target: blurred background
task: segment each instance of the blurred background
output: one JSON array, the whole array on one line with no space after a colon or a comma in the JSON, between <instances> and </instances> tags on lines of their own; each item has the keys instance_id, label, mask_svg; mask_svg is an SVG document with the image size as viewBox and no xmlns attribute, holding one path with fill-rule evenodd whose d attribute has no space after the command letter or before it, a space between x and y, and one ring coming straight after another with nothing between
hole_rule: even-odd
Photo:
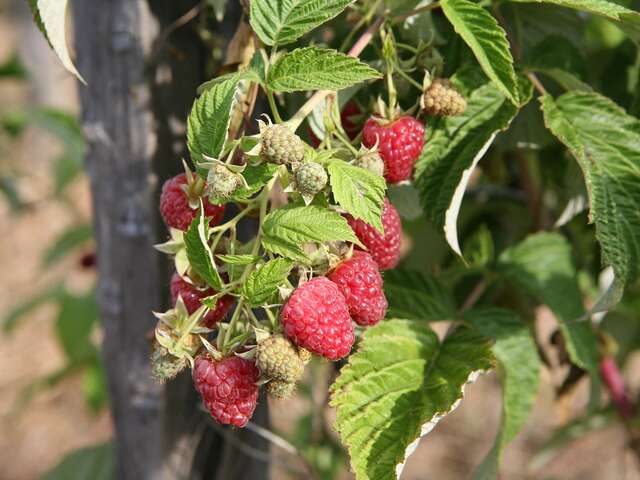
<instances>
[{"instance_id":1,"label":"blurred background","mask_svg":"<svg viewBox=\"0 0 640 480\"><path fill-rule=\"evenodd\" d=\"M33 22L28 6L24 0L0 0L0 339L0 476L1 480L113 478L111 440L113 432L103 367L99 353L101 332L95 299L96 259L91 223L91 202L88 182L83 170L84 139L78 122L79 108L76 81L64 71ZM637 445L633 444L611 409L588 409L589 388L585 377L556 399L557 386L563 381L544 370L536 408L526 428L506 450L502 478L506 480L527 479L640 479ZM334 372L328 364L315 363L309 371L309 381L287 405L270 401L272 429L287 442L272 446L271 472L274 479L319 478L350 478L343 454L331 429L332 412L325 406L327 386ZM403 479L466 479L488 451L498 427L501 395L495 375L489 373L468 387L464 403L423 440L407 465ZM554 318L546 308L536 310L541 344L550 346L556 326ZM632 394L637 397L640 380L633 355L624 366ZM408 237L434 238L433 233L416 224L408 228ZM433 239L433 248L427 250L436 260L443 248L442 242ZM611 42L622 42L615 31L610 34ZM261 453L248 450L248 455L262 458Z\"/></svg>"}]
</instances>

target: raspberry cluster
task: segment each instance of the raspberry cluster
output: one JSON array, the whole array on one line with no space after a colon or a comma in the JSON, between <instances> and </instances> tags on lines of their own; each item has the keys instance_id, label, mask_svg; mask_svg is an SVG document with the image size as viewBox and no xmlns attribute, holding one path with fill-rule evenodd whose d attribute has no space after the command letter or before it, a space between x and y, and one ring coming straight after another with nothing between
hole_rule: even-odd
<instances>
[{"instance_id":1,"label":"raspberry cluster","mask_svg":"<svg viewBox=\"0 0 640 480\"><path fill-rule=\"evenodd\" d=\"M388 307L381 271L395 267L400 260L402 233L400 216L387 197L382 204L381 231L343 210L342 214L358 239L358 246L347 242L330 242L319 244L309 253L310 264L295 262L288 279L279 286L280 304L275 293L264 305L266 319L261 320L248 305L255 306L243 287L258 265L274 259L273 251L267 259L264 241L259 238L244 245L237 241L235 220L254 213L264 220L270 206L267 187L246 200L233 194L242 186L246 192L251 190L243 173L247 165L234 165L231 153L227 159L211 159L200 176L188 171L169 180L164 185L160 201L160 211L167 226L172 228L172 240L162 245L162 251L175 255L176 270L170 284L173 308L157 317L156 340L151 357L152 373L160 382L171 379L190 366L195 387L213 418L219 423L242 427L249 421L256 407L261 386L272 398L285 399L293 393L313 355L332 361L343 359L351 353L358 328L368 328L383 320ZM358 132L354 107L347 105L339 132L328 132L326 153L313 152L287 124L260 123L253 163L277 165L275 179L281 176L282 193L296 195L297 200L332 207L334 174L328 162L345 161L385 178L389 184L408 180L425 141L424 126L415 117L371 115ZM196 257L190 256L185 233L198 217L201 204L211 229L197 229L206 244ZM354 142L361 137L360 148L343 149L343 157L335 156L331 136L347 141L344 132ZM240 214L220 225L225 209L215 202L236 203ZM209 268L215 268L218 274L213 278ZM372 175L362 175L369 182ZM191 233L188 243L195 242Z\"/></svg>"}]
</instances>

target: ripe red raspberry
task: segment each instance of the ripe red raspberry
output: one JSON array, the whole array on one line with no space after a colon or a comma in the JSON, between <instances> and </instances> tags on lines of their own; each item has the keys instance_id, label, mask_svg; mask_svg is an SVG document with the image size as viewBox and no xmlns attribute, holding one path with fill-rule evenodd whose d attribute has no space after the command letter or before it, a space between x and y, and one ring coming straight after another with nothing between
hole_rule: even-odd
<instances>
[{"instance_id":1,"label":"ripe red raspberry","mask_svg":"<svg viewBox=\"0 0 640 480\"><path fill-rule=\"evenodd\" d=\"M355 251L351 258L341 263L328 275L329 279L337 285L345 298L352 318L358 324L364 326L374 325L384 318L388 305L383 289L383 281L376 263L368 252Z\"/></svg>"},{"instance_id":2,"label":"ripe red raspberry","mask_svg":"<svg viewBox=\"0 0 640 480\"><path fill-rule=\"evenodd\" d=\"M424 143L424 126L415 118L408 116L403 116L388 124L380 123L380 118L372 117L364 124L362 142L365 147L372 148L377 142L380 155L385 164L385 178L390 183L396 183L409 179L412 174L414 166L421 153Z\"/></svg>"},{"instance_id":3,"label":"ripe red raspberry","mask_svg":"<svg viewBox=\"0 0 640 480\"><path fill-rule=\"evenodd\" d=\"M331 360L337 360L349 354L354 341L354 331L348 308L344 298L336 285L325 277L316 277L296 289L282 309L280 318L286 335L296 344L312 352Z\"/></svg>"},{"instance_id":4,"label":"ripe red raspberry","mask_svg":"<svg viewBox=\"0 0 640 480\"><path fill-rule=\"evenodd\" d=\"M181 296L189 314L191 314L201 307L201 299L214 295L217 292L211 288L201 290L186 281L175 272L171 280L171 288L172 301L175 306L178 296ZM204 325L209 328L214 328L216 324L224 318L234 303L234 296L226 295L217 300L215 309L206 314L203 320Z\"/></svg>"},{"instance_id":5,"label":"ripe red raspberry","mask_svg":"<svg viewBox=\"0 0 640 480\"><path fill-rule=\"evenodd\" d=\"M222 424L229 424L239 427L244 427L252 416L257 403L259 389L256 383L259 378L259 372L253 361L234 356L215 361L207 356L198 356L195 361L193 372L193 379L196 390L200 393L204 404L216 421Z\"/></svg>"},{"instance_id":6,"label":"ripe red raspberry","mask_svg":"<svg viewBox=\"0 0 640 480\"><path fill-rule=\"evenodd\" d=\"M363 221L347 215L346 217L351 227L356 235L365 246L372 257L377 264L380 270L385 270L394 268L399 263L402 231L400 216L394 206L385 198L382 216L382 222L384 229L384 235L380 234L376 229Z\"/></svg>"},{"instance_id":7,"label":"ripe red raspberry","mask_svg":"<svg viewBox=\"0 0 640 480\"><path fill-rule=\"evenodd\" d=\"M164 183L160 199L160 213L166 225L181 230L186 231L195 217L198 213L198 209L194 209L190 207L188 197L182 187L187 184L187 175L183 173L169 179ZM218 224L223 218L225 209L224 205L215 205L211 204L206 197L202 198L206 217L212 217L210 223L212 226Z\"/></svg>"}]
</instances>

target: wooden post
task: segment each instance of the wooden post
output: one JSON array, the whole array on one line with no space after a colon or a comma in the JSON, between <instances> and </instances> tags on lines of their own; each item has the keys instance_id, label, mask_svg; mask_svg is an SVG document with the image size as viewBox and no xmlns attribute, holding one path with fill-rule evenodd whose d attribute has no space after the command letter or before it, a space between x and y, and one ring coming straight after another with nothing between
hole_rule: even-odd
<instances>
[{"instance_id":1,"label":"wooden post","mask_svg":"<svg viewBox=\"0 0 640 480\"><path fill-rule=\"evenodd\" d=\"M200 1L189 0L75 0L73 6L77 65L89 85L79 87L82 110L82 122L88 145L86 164L91 183L98 256L98 299L104 331L103 356L107 371L111 405L116 433L117 476L119 480L220 478L225 480L260 479L269 478L269 465L257 456L241 452L212 428L208 415L202 412L188 373L165 386L154 383L149 374L149 336L155 324L151 311L167 308L170 266L151 246L166 239L166 231L160 222L157 208L159 189L164 179L180 170L180 159L185 156L185 123L198 85L204 81L204 66L208 54L191 25L167 29ZM263 452L268 452L268 444L248 432L229 432L235 439ZM228 2L232 11L218 32L229 38L239 17L238 2ZM266 401L261 401L255 420L265 425L267 421ZM233 465L242 466L241 472L228 477Z\"/></svg>"}]
</instances>

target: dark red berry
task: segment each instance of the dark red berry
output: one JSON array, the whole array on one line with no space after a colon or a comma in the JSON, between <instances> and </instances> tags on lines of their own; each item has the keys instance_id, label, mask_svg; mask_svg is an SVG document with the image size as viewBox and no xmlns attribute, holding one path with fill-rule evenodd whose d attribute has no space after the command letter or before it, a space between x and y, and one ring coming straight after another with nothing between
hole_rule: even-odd
<instances>
[{"instance_id":1,"label":"dark red berry","mask_svg":"<svg viewBox=\"0 0 640 480\"><path fill-rule=\"evenodd\" d=\"M216 421L222 424L229 424L238 427L244 427L250 419L256 407L259 391L257 384L259 372L253 361L234 356L217 361L208 356L200 356L196 358L193 370L193 379L196 390L200 393L204 404Z\"/></svg>"},{"instance_id":2,"label":"dark red berry","mask_svg":"<svg viewBox=\"0 0 640 480\"><path fill-rule=\"evenodd\" d=\"M202 306L201 299L214 295L218 292L211 288L200 289L191 284L186 281L175 272L171 280L171 289L172 301L174 305L180 295L190 315ZM234 303L234 296L225 295L218 300L214 309L208 312L205 316L203 320L204 325L209 328L214 328L226 315Z\"/></svg>"},{"instance_id":3,"label":"dark red berry","mask_svg":"<svg viewBox=\"0 0 640 480\"><path fill-rule=\"evenodd\" d=\"M397 183L411 178L414 166L419 157L424 145L424 125L414 118L409 116L403 116L390 123L385 123L376 117L369 118L365 124L363 130L362 142L365 147L370 148L377 144L379 153L385 164L385 178L390 183Z\"/></svg>"},{"instance_id":4,"label":"dark red berry","mask_svg":"<svg viewBox=\"0 0 640 480\"><path fill-rule=\"evenodd\" d=\"M382 222L384 229L384 234L382 234L372 226L359 219L355 219L347 215L346 217L350 225L359 239L365 246L380 269L385 270L394 268L398 264L400 257L400 251L402 235L402 229L400 217L394 206L385 198L382 216Z\"/></svg>"},{"instance_id":5,"label":"dark red berry","mask_svg":"<svg viewBox=\"0 0 640 480\"><path fill-rule=\"evenodd\" d=\"M186 231L195 217L198 213L198 209L191 208L188 197L182 187L187 184L187 175L183 173L169 179L164 183L160 199L160 213L166 225L181 230ZM206 216L211 218L210 225L217 225L223 218L225 209L224 205L214 205L209 202L207 197L203 195L202 199Z\"/></svg>"},{"instance_id":6,"label":"dark red berry","mask_svg":"<svg viewBox=\"0 0 640 480\"><path fill-rule=\"evenodd\" d=\"M361 251L354 251L353 256L349 259L341 263L328 275L329 279L337 285L345 298L352 318L358 324L364 326L374 325L384 318L388 304L383 289L383 281L379 271L378 266L369 253Z\"/></svg>"},{"instance_id":7,"label":"dark red berry","mask_svg":"<svg viewBox=\"0 0 640 480\"><path fill-rule=\"evenodd\" d=\"M280 316L285 333L295 344L330 360L337 360L349 354L355 338L352 322L345 299L336 285L325 277L316 277L296 289L283 307Z\"/></svg>"}]
</instances>

